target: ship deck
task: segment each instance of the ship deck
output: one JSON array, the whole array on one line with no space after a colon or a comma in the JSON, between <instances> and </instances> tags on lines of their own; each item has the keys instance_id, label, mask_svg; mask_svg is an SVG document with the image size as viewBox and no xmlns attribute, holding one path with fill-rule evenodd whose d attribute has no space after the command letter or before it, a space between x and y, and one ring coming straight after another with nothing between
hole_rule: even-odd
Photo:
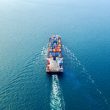
<instances>
[{"instance_id":1,"label":"ship deck","mask_svg":"<svg viewBox=\"0 0 110 110\"><path fill-rule=\"evenodd\" d=\"M54 58L49 58L50 63L49 68L50 69L46 71L49 72L63 72L63 68L60 68L60 67L57 61L55 60L52 59Z\"/></svg>"},{"instance_id":2,"label":"ship deck","mask_svg":"<svg viewBox=\"0 0 110 110\"><path fill-rule=\"evenodd\" d=\"M46 72L63 72L63 61L62 52L62 48L61 37L57 35L55 36L50 37L48 47L47 63L46 68Z\"/></svg>"}]
</instances>

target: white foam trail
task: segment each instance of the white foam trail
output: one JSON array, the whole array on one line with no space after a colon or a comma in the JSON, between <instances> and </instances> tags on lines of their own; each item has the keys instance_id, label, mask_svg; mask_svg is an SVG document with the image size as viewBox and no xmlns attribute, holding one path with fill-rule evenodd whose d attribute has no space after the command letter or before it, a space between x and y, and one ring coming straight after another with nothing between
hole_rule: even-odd
<instances>
[{"instance_id":1,"label":"white foam trail","mask_svg":"<svg viewBox=\"0 0 110 110\"><path fill-rule=\"evenodd\" d=\"M47 56L47 52L48 52L46 47L43 47L41 52L41 56L42 54L45 60Z\"/></svg>"},{"instance_id":2,"label":"white foam trail","mask_svg":"<svg viewBox=\"0 0 110 110\"><path fill-rule=\"evenodd\" d=\"M52 89L50 99L50 106L51 110L65 110L65 105L64 101L61 90L59 84L59 80L57 75L52 75Z\"/></svg>"},{"instance_id":3,"label":"white foam trail","mask_svg":"<svg viewBox=\"0 0 110 110\"><path fill-rule=\"evenodd\" d=\"M106 105L110 105L109 104L106 97L104 95L101 91L101 90L98 89L95 83L95 81L92 77L90 73L89 74L85 68L77 58L74 53L71 52L67 47L63 45L63 48L66 55L70 57L68 58L72 59L70 60L74 62L74 66L73 64L74 68L75 68L79 67L80 69L80 73L81 71L82 75L85 75L88 79L94 86L96 89L96 90L98 93L103 99Z\"/></svg>"}]
</instances>

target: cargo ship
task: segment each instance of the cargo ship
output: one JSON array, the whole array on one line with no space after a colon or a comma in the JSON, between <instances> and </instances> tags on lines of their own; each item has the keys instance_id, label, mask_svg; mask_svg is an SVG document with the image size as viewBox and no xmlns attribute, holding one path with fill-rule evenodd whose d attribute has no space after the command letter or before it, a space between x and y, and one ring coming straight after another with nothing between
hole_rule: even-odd
<instances>
[{"instance_id":1,"label":"cargo ship","mask_svg":"<svg viewBox=\"0 0 110 110\"><path fill-rule=\"evenodd\" d=\"M46 71L48 73L62 73L63 71L63 62L62 49L62 45L61 36L57 35L54 35L49 38L48 48L47 52L48 50L47 56Z\"/></svg>"}]
</instances>

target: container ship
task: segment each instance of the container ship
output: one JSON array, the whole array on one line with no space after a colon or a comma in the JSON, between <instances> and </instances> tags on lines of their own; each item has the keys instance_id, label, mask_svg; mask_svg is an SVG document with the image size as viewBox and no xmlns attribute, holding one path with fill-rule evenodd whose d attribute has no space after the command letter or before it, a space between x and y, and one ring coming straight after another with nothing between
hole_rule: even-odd
<instances>
[{"instance_id":1,"label":"container ship","mask_svg":"<svg viewBox=\"0 0 110 110\"><path fill-rule=\"evenodd\" d=\"M47 73L62 73L63 71L63 62L62 49L62 45L61 36L57 35L54 35L49 38L48 48L47 52L48 51L47 57L46 70Z\"/></svg>"}]
</instances>

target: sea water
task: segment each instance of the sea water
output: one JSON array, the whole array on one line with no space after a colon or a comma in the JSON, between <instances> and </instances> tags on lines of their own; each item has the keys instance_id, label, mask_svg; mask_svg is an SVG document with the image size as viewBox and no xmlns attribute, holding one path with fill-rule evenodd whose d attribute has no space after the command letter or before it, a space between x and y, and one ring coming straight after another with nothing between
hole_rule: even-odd
<instances>
[{"instance_id":1,"label":"sea water","mask_svg":"<svg viewBox=\"0 0 110 110\"><path fill-rule=\"evenodd\" d=\"M110 0L67 0L29 0L0 0L0 110L110 110L110 84L109 82L110 78L110 10ZM48 38L53 34L58 34L62 36L64 64L64 73L57 75L52 75L46 74L45 69L47 50Z\"/></svg>"}]
</instances>

